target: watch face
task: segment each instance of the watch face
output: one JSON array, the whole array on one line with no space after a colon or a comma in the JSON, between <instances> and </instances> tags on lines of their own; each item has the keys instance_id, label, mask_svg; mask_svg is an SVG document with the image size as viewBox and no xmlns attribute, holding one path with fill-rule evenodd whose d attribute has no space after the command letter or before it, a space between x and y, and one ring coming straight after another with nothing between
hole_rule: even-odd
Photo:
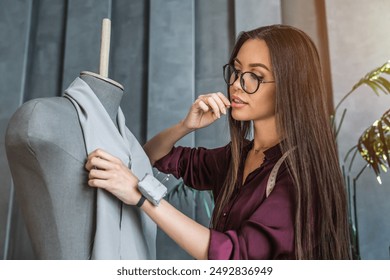
<instances>
[{"instance_id":1,"label":"watch face","mask_svg":"<svg viewBox=\"0 0 390 280\"><path fill-rule=\"evenodd\" d=\"M167 192L167 188L158 180L152 175L148 174L146 174L142 180L138 182L138 187L141 193L151 202L155 205L158 205L161 199L165 196Z\"/></svg>"}]
</instances>

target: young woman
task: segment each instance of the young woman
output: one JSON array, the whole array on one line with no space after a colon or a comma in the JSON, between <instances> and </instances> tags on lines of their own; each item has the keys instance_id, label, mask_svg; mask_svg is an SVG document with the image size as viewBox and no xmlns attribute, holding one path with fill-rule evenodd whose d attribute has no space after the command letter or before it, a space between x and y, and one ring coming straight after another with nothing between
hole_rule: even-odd
<instances>
[{"instance_id":1,"label":"young woman","mask_svg":"<svg viewBox=\"0 0 390 280\"><path fill-rule=\"evenodd\" d=\"M211 228L204 227L181 213L163 199L158 207L146 201L141 207L171 238L196 259L349 259L350 255L346 197L339 165L334 136L331 128L318 53L313 43L305 33L293 27L281 25L272 25L241 33L237 41L228 63L224 68L224 77L228 87L228 99L221 93L212 93L200 96L193 104L184 120L160 133L145 144L144 148L154 166L164 173L171 173L178 177L182 177L186 185L203 190L212 190L216 201ZM86 167L90 172L89 186L106 189L128 204L137 205L142 195L137 188L138 180L126 166L116 158L101 150L97 150L89 155ZM180 147L174 147L176 142L190 132L209 125L220 118L221 114L228 114L231 142L225 146L215 149ZM252 128L253 139L247 139Z\"/></svg>"}]
</instances>

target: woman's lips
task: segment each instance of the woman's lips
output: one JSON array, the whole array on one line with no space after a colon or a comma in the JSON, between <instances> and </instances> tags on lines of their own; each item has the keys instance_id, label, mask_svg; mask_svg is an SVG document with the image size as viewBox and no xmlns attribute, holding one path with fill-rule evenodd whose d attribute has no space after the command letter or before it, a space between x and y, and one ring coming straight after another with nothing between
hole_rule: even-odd
<instances>
[{"instance_id":1,"label":"woman's lips","mask_svg":"<svg viewBox=\"0 0 390 280\"><path fill-rule=\"evenodd\" d=\"M233 96L231 100L231 106L234 108L239 108L243 107L248 104L239 98L235 96Z\"/></svg>"}]
</instances>

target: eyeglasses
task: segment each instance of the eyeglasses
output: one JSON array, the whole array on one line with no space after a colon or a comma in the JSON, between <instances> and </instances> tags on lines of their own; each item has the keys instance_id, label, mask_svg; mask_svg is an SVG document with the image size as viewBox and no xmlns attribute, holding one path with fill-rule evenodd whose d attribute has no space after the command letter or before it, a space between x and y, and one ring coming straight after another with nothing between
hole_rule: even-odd
<instances>
[{"instance_id":1,"label":"eyeglasses","mask_svg":"<svg viewBox=\"0 0 390 280\"><path fill-rule=\"evenodd\" d=\"M258 89L260 85L260 84L267 83L273 83L276 81L265 81L260 77L252 72L245 72L241 73L231 65L227 64L223 66L223 73L225 82L230 86L234 84L235 81L239 78L240 78L240 84L242 88L246 93L251 94L255 93Z\"/></svg>"}]
</instances>

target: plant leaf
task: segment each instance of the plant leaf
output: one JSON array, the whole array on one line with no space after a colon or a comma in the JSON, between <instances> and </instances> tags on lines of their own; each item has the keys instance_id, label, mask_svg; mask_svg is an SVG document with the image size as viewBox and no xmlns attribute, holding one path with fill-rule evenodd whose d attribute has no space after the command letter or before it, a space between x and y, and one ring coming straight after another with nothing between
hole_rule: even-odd
<instances>
[{"instance_id":1,"label":"plant leaf","mask_svg":"<svg viewBox=\"0 0 390 280\"><path fill-rule=\"evenodd\" d=\"M375 93L375 94L380 95L380 92L383 92L385 94L390 94L390 82L380 75L385 74L390 74L390 60L381 66L369 72L355 84L352 88L339 102L335 107L333 115L335 115L337 110L342 103L359 87L364 84L368 85Z\"/></svg>"},{"instance_id":2,"label":"plant leaf","mask_svg":"<svg viewBox=\"0 0 390 280\"><path fill-rule=\"evenodd\" d=\"M387 110L379 120L377 120L368 128L365 131L360 137L358 143L358 149L361 155L373 169L378 178L380 175L380 171L381 169L386 172L390 165L390 110Z\"/></svg>"}]
</instances>

